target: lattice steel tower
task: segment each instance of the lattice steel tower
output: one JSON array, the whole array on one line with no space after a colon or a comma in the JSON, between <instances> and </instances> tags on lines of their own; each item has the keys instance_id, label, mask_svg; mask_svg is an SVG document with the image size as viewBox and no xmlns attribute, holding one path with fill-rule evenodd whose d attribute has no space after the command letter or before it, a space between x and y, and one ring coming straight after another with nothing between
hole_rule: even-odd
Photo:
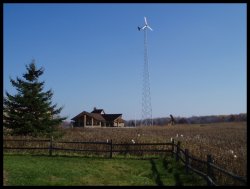
<instances>
[{"instance_id":1,"label":"lattice steel tower","mask_svg":"<svg viewBox=\"0 0 250 189\"><path fill-rule=\"evenodd\" d=\"M142 126L146 126L153 125L152 114L151 98L150 91L149 73L148 66L148 56L147 37L147 29L150 29L152 32L152 28L148 26L147 22L146 17L144 17L145 23L146 24L142 27L138 27L138 30L144 30L144 62L143 75L143 79L142 98L142 113L141 124Z\"/></svg>"}]
</instances>

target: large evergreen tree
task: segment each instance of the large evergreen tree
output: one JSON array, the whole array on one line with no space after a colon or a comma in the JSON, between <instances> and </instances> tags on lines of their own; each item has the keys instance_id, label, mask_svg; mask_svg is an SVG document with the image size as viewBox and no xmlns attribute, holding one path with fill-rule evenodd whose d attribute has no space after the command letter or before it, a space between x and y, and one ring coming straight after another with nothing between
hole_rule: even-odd
<instances>
[{"instance_id":1,"label":"large evergreen tree","mask_svg":"<svg viewBox=\"0 0 250 189\"><path fill-rule=\"evenodd\" d=\"M43 74L44 70L43 68L37 69L34 60L28 65L26 65L27 72L22 75L24 79L16 78L16 80L10 79L12 86L16 88L17 94L13 95L9 94L6 90L6 96L4 97L3 108L4 113L3 115L4 123L4 127L9 128L13 135L30 135L35 136L52 134L56 129L56 127L67 117L60 117L59 114L63 107L57 108L57 104L52 104L52 99L53 93L51 89L45 92L43 90L44 82L39 82L37 78Z\"/></svg>"}]
</instances>

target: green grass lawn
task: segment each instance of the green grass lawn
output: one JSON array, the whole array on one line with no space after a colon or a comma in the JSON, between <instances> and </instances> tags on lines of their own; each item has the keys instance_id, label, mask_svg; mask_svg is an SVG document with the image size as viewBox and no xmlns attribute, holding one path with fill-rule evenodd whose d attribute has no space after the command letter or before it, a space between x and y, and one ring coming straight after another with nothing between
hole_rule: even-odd
<instances>
[{"instance_id":1,"label":"green grass lawn","mask_svg":"<svg viewBox=\"0 0 250 189\"><path fill-rule=\"evenodd\" d=\"M174 159L169 158L165 159L161 158L157 159L153 159L141 160L125 158L116 158L110 159L94 157L70 157L56 156L52 157L46 156L16 155L12 154L4 154L4 184L11 186L17 185L28 186L41 186L56 185L60 186L91 185L99 186L104 185L126 186L161 185L173 186L176 185L205 185L206 183L203 179L194 174L186 175L183 165L177 164Z\"/></svg>"}]
</instances>

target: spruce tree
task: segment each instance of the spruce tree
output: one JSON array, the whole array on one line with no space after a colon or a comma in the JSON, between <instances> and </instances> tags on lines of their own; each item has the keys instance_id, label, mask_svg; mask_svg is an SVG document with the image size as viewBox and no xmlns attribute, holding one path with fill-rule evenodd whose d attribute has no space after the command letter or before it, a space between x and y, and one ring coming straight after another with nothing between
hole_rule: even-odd
<instances>
[{"instance_id":1,"label":"spruce tree","mask_svg":"<svg viewBox=\"0 0 250 189\"><path fill-rule=\"evenodd\" d=\"M52 99L53 93L51 89L47 91L43 92L43 87L45 82L39 82L38 78L43 74L44 70L43 68L37 69L34 60L28 65L26 65L27 72L22 75L24 79L16 78L16 80L10 79L12 86L16 88L17 94L13 95L9 94L6 90L3 105L3 113L4 127L10 129L13 135L30 135L35 136L46 135L50 135L55 131L57 127L67 117L60 117L59 114L63 107L57 108L57 104L52 104Z\"/></svg>"}]
</instances>

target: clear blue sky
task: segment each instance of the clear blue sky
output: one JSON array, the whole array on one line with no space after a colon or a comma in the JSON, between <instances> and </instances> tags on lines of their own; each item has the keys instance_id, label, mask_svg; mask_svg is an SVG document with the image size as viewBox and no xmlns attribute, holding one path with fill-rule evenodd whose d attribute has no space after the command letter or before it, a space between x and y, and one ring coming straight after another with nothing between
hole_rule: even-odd
<instances>
[{"instance_id":1,"label":"clear blue sky","mask_svg":"<svg viewBox=\"0 0 250 189\"><path fill-rule=\"evenodd\" d=\"M10 82L9 78L21 77L26 70L25 66L35 59L38 67L44 67L45 71L40 81L45 81L45 90L52 88L54 93L53 102L65 107L60 114L68 117L68 121L83 110L91 111L93 107L102 108L108 113L122 113L124 119L141 119L142 77L144 56L143 41L143 32L137 31L137 26L142 26L144 22L143 17L147 16L149 25L155 30L148 33L148 42L149 64L152 110L153 117L167 117L171 114L185 117L207 115L221 115L246 113L246 73L246 4L159 4L4 4L4 39L4 79L3 92L7 90L12 94L16 93Z\"/></svg>"}]
</instances>

